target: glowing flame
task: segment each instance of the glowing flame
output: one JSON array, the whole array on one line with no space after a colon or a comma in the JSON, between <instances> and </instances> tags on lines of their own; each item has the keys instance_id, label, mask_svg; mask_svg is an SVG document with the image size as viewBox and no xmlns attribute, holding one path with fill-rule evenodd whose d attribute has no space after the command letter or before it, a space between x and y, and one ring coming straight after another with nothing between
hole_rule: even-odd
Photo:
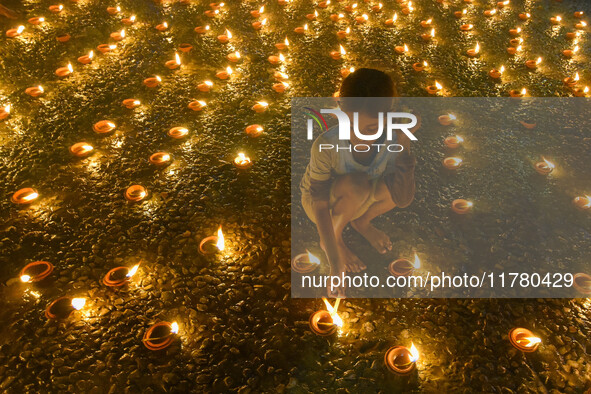
<instances>
[{"instance_id":1,"label":"glowing flame","mask_svg":"<svg viewBox=\"0 0 591 394\"><path fill-rule=\"evenodd\" d=\"M579 81L580 77L578 72L576 72L575 77L574 75L573 81Z\"/></svg>"},{"instance_id":2,"label":"glowing flame","mask_svg":"<svg viewBox=\"0 0 591 394\"><path fill-rule=\"evenodd\" d=\"M308 257L310 263L319 265L320 264L320 260L310 252L306 250Z\"/></svg>"},{"instance_id":3,"label":"glowing flame","mask_svg":"<svg viewBox=\"0 0 591 394\"><path fill-rule=\"evenodd\" d=\"M205 28L205 30L210 30L210 26L208 25L206 25Z\"/></svg>"},{"instance_id":4,"label":"glowing flame","mask_svg":"<svg viewBox=\"0 0 591 394\"><path fill-rule=\"evenodd\" d=\"M6 113L10 113L11 109L11 104L7 104L4 108L4 112Z\"/></svg>"},{"instance_id":5,"label":"glowing flame","mask_svg":"<svg viewBox=\"0 0 591 394\"><path fill-rule=\"evenodd\" d=\"M175 52L175 58L176 64L181 65L181 60L179 54Z\"/></svg>"},{"instance_id":6,"label":"glowing flame","mask_svg":"<svg viewBox=\"0 0 591 394\"><path fill-rule=\"evenodd\" d=\"M450 159L450 165L454 166L458 166L464 161L461 158L453 157L451 158Z\"/></svg>"},{"instance_id":7,"label":"glowing flame","mask_svg":"<svg viewBox=\"0 0 591 394\"><path fill-rule=\"evenodd\" d=\"M496 9L494 9L490 11L490 15L495 15L496 13Z\"/></svg>"},{"instance_id":8,"label":"glowing flame","mask_svg":"<svg viewBox=\"0 0 591 394\"><path fill-rule=\"evenodd\" d=\"M268 107L270 105L266 102L264 101L260 101L256 103L264 107Z\"/></svg>"},{"instance_id":9,"label":"glowing flame","mask_svg":"<svg viewBox=\"0 0 591 394\"><path fill-rule=\"evenodd\" d=\"M349 71L351 72L349 73L353 73L355 71L355 67L350 67Z\"/></svg>"},{"instance_id":10,"label":"glowing flame","mask_svg":"<svg viewBox=\"0 0 591 394\"><path fill-rule=\"evenodd\" d=\"M429 24L433 23L432 22L432 18L430 18L424 23Z\"/></svg>"},{"instance_id":11,"label":"glowing flame","mask_svg":"<svg viewBox=\"0 0 591 394\"><path fill-rule=\"evenodd\" d=\"M67 67L70 73L74 72L73 71L73 68L70 62Z\"/></svg>"},{"instance_id":12,"label":"glowing flame","mask_svg":"<svg viewBox=\"0 0 591 394\"><path fill-rule=\"evenodd\" d=\"M64 6L60 4L58 10L59 8L59 11L63 10L63 8Z\"/></svg>"},{"instance_id":13,"label":"glowing flame","mask_svg":"<svg viewBox=\"0 0 591 394\"><path fill-rule=\"evenodd\" d=\"M418 350L414 344L415 343L411 343L411 346L409 350L411 355L410 357L410 361L413 362L414 362L418 361L419 357L419 353Z\"/></svg>"},{"instance_id":14,"label":"glowing flame","mask_svg":"<svg viewBox=\"0 0 591 394\"><path fill-rule=\"evenodd\" d=\"M221 224L217 232L217 241L216 245L218 249L218 250L223 251L225 247L225 243L224 236L222 231L222 227Z\"/></svg>"},{"instance_id":15,"label":"glowing flame","mask_svg":"<svg viewBox=\"0 0 591 394\"><path fill-rule=\"evenodd\" d=\"M21 281L25 283L30 281L31 277L28 275L21 275L20 278Z\"/></svg>"},{"instance_id":16,"label":"glowing flame","mask_svg":"<svg viewBox=\"0 0 591 394\"><path fill-rule=\"evenodd\" d=\"M555 19L555 20L559 22L563 19L559 16L556 16Z\"/></svg>"},{"instance_id":17,"label":"glowing flame","mask_svg":"<svg viewBox=\"0 0 591 394\"><path fill-rule=\"evenodd\" d=\"M120 6L117 6L116 9L117 12L120 12L121 10Z\"/></svg>"},{"instance_id":18,"label":"glowing flame","mask_svg":"<svg viewBox=\"0 0 591 394\"><path fill-rule=\"evenodd\" d=\"M120 33L122 39L123 38L125 37L125 29L122 29Z\"/></svg>"},{"instance_id":19,"label":"glowing flame","mask_svg":"<svg viewBox=\"0 0 591 394\"><path fill-rule=\"evenodd\" d=\"M580 24L582 27L586 27L587 25L587 23L583 21L581 21Z\"/></svg>"},{"instance_id":20,"label":"glowing flame","mask_svg":"<svg viewBox=\"0 0 591 394\"><path fill-rule=\"evenodd\" d=\"M548 168L553 169L555 168L555 164L549 161L543 157L542 158Z\"/></svg>"},{"instance_id":21,"label":"glowing flame","mask_svg":"<svg viewBox=\"0 0 591 394\"><path fill-rule=\"evenodd\" d=\"M536 61L536 65L541 63L542 61L542 57L538 57L538 59Z\"/></svg>"},{"instance_id":22,"label":"glowing flame","mask_svg":"<svg viewBox=\"0 0 591 394\"><path fill-rule=\"evenodd\" d=\"M24 31L25 27L26 26L20 25L17 29L17 34L21 34Z\"/></svg>"},{"instance_id":23,"label":"glowing flame","mask_svg":"<svg viewBox=\"0 0 591 394\"><path fill-rule=\"evenodd\" d=\"M308 29L308 24L305 24L304 26L304 30L307 31Z\"/></svg>"},{"instance_id":24,"label":"glowing flame","mask_svg":"<svg viewBox=\"0 0 591 394\"><path fill-rule=\"evenodd\" d=\"M161 82L162 81L161 77L157 76L154 77L156 78L158 82Z\"/></svg>"},{"instance_id":25,"label":"glowing flame","mask_svg":"<svg viewBox=\"0 0 591 394\"><path fill-rule=\"evenodd\" d=\"M341 327L343 326L343 322L337 312L339 302L341 301L338 297L335 302L335 307L332 306L325 297L322 297L322 298L331 317L333 321L333 324L337 326L337 327Z\"/></svg>"},{"instance_id":26,"label":"glowing flame","mask_svg":"<svg viewBox=\"0 0 591 394\"><path fill-rule=\"evenodd\" d=\"M227 74L230 75L234 72L233 71L231 67L229 65L226 69Z\"/></svg>"},{"instance_id":27,"label":"glowing flame","mask_svg":"<svg viewBox=\"0 0 591 394\"><path fill-rule=\"evenodd\" d=\"M517 30L517 33L521 33L522 29L520 28L515 29Z\"/></svg>"},{"instance_id":28,"label":"glowing flame","mask_svg":"<svg viewBox=\"0 0 591 394\"><path fill-rule=\"evenodd\" d=\"M114 50L116 48L116 44L111 44L110 46L109 44L109 49L112 50Z\"/></svg>"},{"instance_id":29,"label":"glowing flame","mask_svg":"<svg viewBox=\"0 0 591 394\"><path fill-rule=\"evenodd\" d=\"M421 263L420 259L417 254L416 252L414 255L414 263L413 265L415 269L419 269L421 265Z\"/></svg>"},{"instance_id":30,"label":"glowing flame","mask_svg":"<svg viewBox=\"0 0 591 394\"><path fill-rule=\"evenodd\" d=\"M228 39L231 39L233 37L231 33L227 28L226 31L226 35Z\"/></svg>"},{"instance_id":31,"label":"glowing flame","mask_svg":"<svg viewBox=\"0 0 591 394\"><path fill-rule=\"evenodd\" d=\"M133 104L137 106L138 106L142 103L138 100L134 100Z\"/></svg>"},{"instance_id":32,"label":"glowing flame","mask_svg":"<svg viewBox=\"0 0 591 394\"><path fill-rule=\"evenodd\" d=\"M367 21L369 18L367 14L363 14L362 17L364 19Z\"/></svg>"},{"instance_id":33,"label":"glowing flame","mask_svg":"<svg viewBox=\"0 0 591 394\"><path fill-rule=\"evenodd\" d=\"M318 13L315 9L314 13L315 17L318 17Z\"/></svg>"},{"instance_id":34,"label":"glowing flame","mask_svg":"<svg viewBox=\"0 0 591 394\"><path fill-rule=\"evenodd\" d=\"M499 70L500 73L503 73L505 71L505 67L503 66L501 66L501 68Z\"/></svg>"},{"instance_id":35,"label":"glowing flame","mask_svg":"<svg viewBox=\"0 0 591 394\"><path fill-rule=\"evenodd\" d=\"M285 60L285 58L283 54L279 54L279 58L280 62L284 62Z\"/></svg>"},{"instance_id":36,"label":"glowing flame","mask_svg":"<svg viewBox=\"0 0 591 394\"><path fill-rule=\"evenodd\" d=\"M589 88L590 87L586 86L583 91L583 93L588 93L589 92Z\"/></svg>"},{"instance_id":37,"label":"glowing flame","mask_svg":"<svg viewBox=\"0 0 591 394\"><path fill-rule=\"evenodd\" d=\"M348 34L350 33L350 27L346 27L348 28L344 31Z\"/></svg>"},{"instance_id":38,"label":"glowing flame","mask_svg":"<svg viewBox=\"0 0 591 394\"><path fill-rule=\"evenodd\" d=\"M26 195L21 198L26 201L30 201L35 199L39 196L38 193L34 192L32 192Z\"/></svg>"},{"instance_id":39,"label":"glowing flame","mask_svg":"<svg viewBox=\"0 0 591 394\"><path fill-rule=\"evenodd\" d=\"M287 37L286 37L284 42L286 46L289 46L289 42Z\"/></svg>"},{"instance_id":40,"label":"glowing flame","mask_svg":"<svg viewBox=\"0 0 591 394\"><path fill-rule=\"evenodd\" d=\"M45 21L44 17L40 17L39 20L39 22L44 22Z\"/></svg>"},{"instance_id":41,"label":"glowing flame","mask_svg":"<svg viewBox=\"0 0 591 394\"><path fill-rule=\"evenodd\" d=\"M435 81L435 85L438 90L441 90L442 88L442 86L439 82Z\"/></svg>"},{"instance_id":42,"label":"glowing flame","mask_svg":"<svg viewBox=\"0 0 591 394\"><path fill-rule=\"evenodd\" d=\"M346 52L343 46L341 44L340 46L340 51L341 55L345 55L346 53Z\"/></svg>"},{"instance_id":43,"label":"glowing flame","mask_svg":"<svg viewBox=\"0 0 591 394\"><path fill-rule=\"evenodd\" d=\"M168 28L168 23L167 22L163 22L163 24L164 28Z\"/></svg>"},{"instance_id":44,"label":"glowing flame","mask_svg":"<svg viewBox=\"0 0 591 394\"><path fill-rule=\"evenodd\" d=\"M522 50L522 46L520 44L517 48L516 46L516 51L521 51Z\"/></svg>"},{"instance_id":45,"label":"glowing flame","mask_svg":"<svg viewBox=\"0 0 591 394\"><path fill-rule=\"evenodd\" d=\"M574 53L578 52L579 50L579 46L578 45L574 47L573 52Z\"/></svg>"},{"instance_id":46,"label":"glowing flame","mask_svg":"<svg viewBox=\"0 0 591 394\"><path fill-rule=\"evenodd\" d=\"M525 347L532 347L539 343L541 343L541 339L537 337L527 337L523 339L528 342L525 345Z\"/></svg>"},{"instance_id":47,"label":"glowing flame","mask_svg":"<svg viewBox=\"0 0 591 394\"><path fill-rule=\"evenodd\" d=\"M259 13L263 13L265 8L264 6L261 6L260 10L259 8Z\"/></svg>"},{"instance_id":48,"label":"glowing flame","mask_svg":"<svg viewBox=\"0 0 591 394\"><path fill-rule=\"evenodd\" d=\"M92 151L94 148L90 145L86 144L81 147L82 148L82 152L84 153Z\"/></svg>"},{"instance_id":49,"label":"glowing flame","mask_svg":"<svg viewBox=\"0 0 591 394\"><path fill-rule=\"evenodd\" d=\"M131 278L137 271L139 267L139 264L137 264L130 269L126 275L129 278ZM164 157L163 158L164 160Z\"/></svg>"},{"instance_id":50,"label":"glowing flame","mask_svg":"<svg viewBox=\"0 0 591 394\"><path fill-rule=\"evenodd\" d=\"M173 322L171 325L170 330L171 334L177 334L179 330L179 327L177 322Z\"/></svg>"},{"instance_id":51,"label":"glowing flame","mask_svg":"<svg viewBox=\"0 0 591 394\"><path fill-rule=\"evenodd\" d=\"M530 18L531 16L531 14L530 13L526 13L527 18Z\"/></svg>"},{"instance_id":52,"label":"glowing flame","mask_svg":"<svg viewBox=\"0 0 591 394\"><path fill-rule=\"evenodd\" d=\"M205 83L204 84L210 87L214 86L213 85L213 83L211 81L207 80L203 82Z\"/></svg>"},{"instance_id":53,"label":"glowing flame","mask_svg":"<svg viewBox=\"0 0 591 394\"><path fill-rule=\"evenodd\" d=\"M521 94L525 96L527 92L526 88L523 88L521 92Z\"/></svg>"},{"instance_id":54,"label":"glowing flame","mask_svg":"<svg viewBox=\"0 0 591 394\"><path fill-rule=\"evenodd\" d=\"M200 105L201 106L203 107L207 105L205 101L201 100L197 100L197 101Z\"/></svg>"},{"instance_id":55,"label":"glowing flame","mask_svg":"<svg viewBox=\"0 0 591 394\"><path fill-rule=\"evenodd\" d=\"M467 9L463 9L462 13L463 15L467 14Z\"/></svg>"},{"instance_id":56,"label":"glowing flame","mask_svg":"<svg viewBox=\"0 0 591 394\"><path fill-rule=\"evenodd\" d=\"M137 16L133 15L129 18L131 22L134 22L136 18L136 17Z\"/></svg>"},{"instance_id":57,"label":"glowing flame","mask_svg":"<svg viewBox=\"0 0 591 394\"><path fill-rule=\"evenodd\" d=\"M396 11L393 15L392 21L395 22L398 18Z\"/></svg>"},{"instance_id":58,"label":"glowing flame","mask_svg":"<svg viewBox=\"0 0 591 394\"><path fill-rule=\"evenodd\" d=\"M268 18L264 18L261 22L261 25L264 25L262 26L266 25L267 19Z\"/></svg>"},{"instance_id":59,"label":"glowing flame","mask_svg":"<svg viewBox=\"0 0 591 394\"><path fill-rule=\"evenodd\" d=\"M474 49L475 54L476 53L479 53L480 49L479 43L477 43Z\"/></svg>"},{"instance_id":60,"label":"glowing flame","mask_svg":"<svg viewBox=\"0 0 591 394\"><path fill-rule=\"evenodd\" d=\"M84 298L73 298L71 302L72 307L77 310L79 310L83 308L86 302L86 299Z\"/></svg>"}]
</instances>

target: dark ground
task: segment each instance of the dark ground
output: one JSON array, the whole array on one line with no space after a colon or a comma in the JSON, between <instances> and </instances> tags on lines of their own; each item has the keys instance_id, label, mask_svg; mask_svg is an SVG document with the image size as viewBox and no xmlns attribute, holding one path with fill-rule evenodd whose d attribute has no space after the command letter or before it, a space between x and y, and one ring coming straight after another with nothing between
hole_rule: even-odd
<instances>
[{"instance_id":1,"label":"dark ground","mask_svg":"<svg viewBox=\"0 0 591 394\"><path fill-rule=\"evenodd\" d=\"M337 88L341 65L326 55L339 46L329 14L340 11L345 3L334 3L313 23L303 17L314 10L313 3L296 1L282 9L274 1L265 4L270 26L256 34L248 11L259 8L262 3L229 1L220 16L212 20L203 15L208 3L156 5L148 1L119 1L123 16L137 15L138 23L126 29L128 36L113 53L96 57L92 65L80 66L75 59L109 40L109 34L122 28L119 17L106 14L107 2L65 2L65 11L58 16L48 13L49 1L2 2L21 13L19 21L0 20L2 30L18 26L32 16L44 15L49 23L36 27L29 25L21 38L0 40L0 104L12 103L12 115L0 123L0 177L2 185L0 240L1 320L0 391L10 392L184 392L189 391L390 392L404 389L429 392L557 392L580 393L591 388L589 301L584 299L531 300L347 300L340 309L347 328L331 341L313 335L307 326L308 316L323 305L320 300L291 300L289 269L290 243L290 143L289 100L291 96L328 96ZM483 19L484 4L422 2L412 17L402 17L399 3L385 3L383 16L368 12L374 22L355 28L346 45L353 66L372 65L396 71L405 79L400 88L405 96L424 96L424 86L437 78L453 96L506 96L508 90L525 86L533 96L568 96L560 80L579 71L583 82L591 77L587 61L590 46L584 34L580 54L572 61L563 60L559 52L570 45L563 36L573 23L572 11L589 8L583 1L557 2L515 1L495 19ZM409 344L412 339L421 352L417 376L408 383L391 378L383 365L383 354L391 344ZM522 24L515 15L526 9L535 17L524 29L527 54L547 59L539 72L526 72L521 60L507 60L508 29ZM181 332L175 345L162 353L149 352L140 341L146 329L157 320L179 321ZM287 34L291 41L286 68L292 85L289 95L271 91L273 67L265 60ZM63 295L88 297L86 308L62 322L47 321L42 312L53 299ZM543 339L545 345L527 357L511 348L505 334L514 326L527 326ZM228 27L236 37L233 45L245 58L230 82L220 82L212 75L228 65L225 56L231 50L214 39ZM56 266L50 281L39 286L14 283L22 266L33 260L48 260ZM142 267L127 289L112 291L99 280L111 268L141 261ZM485 55L469 64L463 53L475 43L475 36L460 33L451 12L466 7ZM219 224L223 224L228 248L226 256L204 257L197 252L201 238L214 234ZM9 201L13 192L23 187L35 187L42 197L28 208L18 208ZM122 192L131 184L142 184L152 193L148 202L134 205L126 203ZM163 66L183 41L193 45L180 70L170 71ZM418 22L433 15L439 45L422 44ZM95 147L95 154L84 160L72 160L67 147L84 139ZM175 164L157 171L146 159L157 150L169 151ZM102 138L92 131L93 123L108 118L118 125L117 132ZM230 163L238 151L244 151L255 161L251 170L237 171ZM504 84L492 84L485 71L504 63L509 69ZM191 135L183 141L170 140L165 131L174 126L187 126ZM266 133L256 140L245 136L244 127L252 122L264 125ZM24 88L42 83L47 93L37 100L23 94ZM425 58L433 65L430 73L414 74L411 63ZM53 72L71 60L75 75L60 81ZM400 29L385 30L380 22L399 11ZM144 88L142 79L161 74L163 82L157 90ZM207 110L194 113L185 107L194 98L208 101ZM272 104L266 114L254 114L249 107L264 98ZM560 12L566 21L561 29L550 30L547 18ZM217 86L208 94L197 91L196 83L211 78ZM122 99L139 98L143 106L133 111L120 107ZM395 56L393 46L408 42L413 56ZM303 37L293 34L293 28L307 22L313 32ZM213 32L204 37L192 32L195 26L210 23ZM59 44L54 37L66 31L73 36L69 43ZM165 19L172 27L164 34L152 28Z\"/></svg>"}]
</instances>

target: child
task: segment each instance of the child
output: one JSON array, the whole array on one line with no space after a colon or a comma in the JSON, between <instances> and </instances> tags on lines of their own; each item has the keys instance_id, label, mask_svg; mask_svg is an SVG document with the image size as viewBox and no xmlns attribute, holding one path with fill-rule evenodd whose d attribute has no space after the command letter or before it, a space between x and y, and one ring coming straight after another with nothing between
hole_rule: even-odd
<instances>
[{"instance_id":1,"label":"child","mask_svg":"<svg viewBox=\"0 0 591 394\"><path fill-rule=\"evenodd\" d=\"M402 145L403 150L397 154L383 149L379 150L371 144L381 144L387 135L384 131L381 137L373 141L361 140L352 131L349 143L353 147L358 144L370 145L371 149L365 152L352 150L319 150L321 144L343 145L348 142L338 140L338 127L333 127L318 137L313 144L310 161L300 185L303 206L308 217L316 224L320 239L320 243L326 254L331 268L331 275L340 276L346 272L359 272L366 268L365 264L347 247L342 238L342 232L349 222L379 253L385 253L393 248L389 237L371 224L371 220L397 207L407 207L414 199L415 185L414 176L415 158L410 153L410 139L402 132L397 129L396 140L387 143ZM369 99L364 107L362 99L348 100L345 98L382 97L396 97L397 93L392 79L385 73L376 69L361 68L350 74L343 82L339 91L339 108L353 120L353 112L358 112L358 131L365 136L376 134L379 127L378 112L392 111L391 107L379 109L371 105ZM342 286L329 296L344 297L344 291ZM383 99L387 104L393 100Z\"/></svg>"}]
</instances>

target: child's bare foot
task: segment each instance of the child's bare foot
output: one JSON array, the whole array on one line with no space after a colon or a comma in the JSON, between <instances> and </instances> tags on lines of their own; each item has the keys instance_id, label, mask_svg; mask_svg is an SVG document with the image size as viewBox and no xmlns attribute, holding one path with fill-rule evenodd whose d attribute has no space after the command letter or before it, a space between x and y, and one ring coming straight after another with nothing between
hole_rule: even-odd
<instances>
[{"instance_id":1,"label":"child's bare foot","mask_svg":"<svg viewBox=\"0 0 591 394\"><path fill-rule=\"evenodd\" d=\"M344 261L345 267L347 272L359 272L366 269L366 265L348 248L342 239L337 241L337 246L339 250L339 253L342 257Z\"/></svg>"},{"instance_id":2,"label":"child's bare foot","mask_svg":"<svg viewBox=\"0 0 591 394\"><path fill-rule=\"evenodd\" d=\"M373 226L370 222L364 222L357 220L351 222L352 227L364 237L379 253L383 254L392 249L392 245L391 241L387 235L382 231Z\"/></svg>"}]
</instances>

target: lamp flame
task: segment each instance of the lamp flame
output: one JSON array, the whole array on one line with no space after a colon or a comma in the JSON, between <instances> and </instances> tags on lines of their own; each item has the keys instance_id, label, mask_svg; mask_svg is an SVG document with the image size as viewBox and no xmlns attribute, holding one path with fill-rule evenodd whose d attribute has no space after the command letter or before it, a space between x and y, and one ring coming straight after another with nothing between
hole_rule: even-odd
<instances>
[{"instance_id":1,"label":"lamp flame","mask_svg":"<svg viewBox=\"0 0 591 394\"><path fill-rule=\"evenodd\" d=\"M68 66L67 67L70 73L74 72L73 71L73 68L71 64L72 63L68 63Z\"/></svg>"},{"instance_id":2,"label":"lamp flame","mask_svg":"<svg viewBox=\"0 0 591 394\"><path fill-rule=\"evenodd\" d=\"M227 35L228 39L231 39L233 37L231 33L227 28L226 30L226 37Z\"/></svg>"},{"instance_id":3,"label":"lamp flame","mask_svg":"<svg viewBox=\"0 0 591 394\"><path fill-rule=\"evenodd\" d=\"M20 278L21 281L25 283L30 281L31 277L28 275L21 275Z\"/></svg>"},{"instance_id":4,"label":"lamp flame","mask_svg":"<svg viewBox=\"0 0 591 394\"><path fill-rule=\"evenodd\" d=\"M179 330L179 327L177 322L172 322L170 330L171 334L177 334Z\"/></svg>"},{"instance_id":5,"label":"lamp flame","mask_svg":"<svg viewBox=\"0 0 591 394\"><path fill-rule=\"evenodd\" d=\"M333 321L333 324L340 328L341 327L343 326L343 322L337 312L338 306L340 302L340 298L337 298L335 302L335 306L333 307L325 297L322 297L322 298L331 317Z\"/></svg>"},{"instance_id":6,"label":"lamp flame","mask_svg":"<svg viewBox=\"0 0 591 394\"><path fill-rule=\"evenodd\" d=\"M137 271L139 267L139 264L138 264L134 266L128 271L128 272L126 276L129 278L131 278Z\"/></svg>"},{"instance_id":7,"label":"lamp flame","mask_svg":"<svg viewBox=\"0 0 591 394\"><path fill-rule=\"evenodd\" d=\"M573 81L579 81L580 77L578 72L576 72L575 77L574 75Z\"/></svg>"},{"instance_id":8,"label":"lamp flame","mask_svg":"<svg viewBox=\"0 0 591 394\"><path fill-rule=\"evenodd\" d=\"M229 65L226 69L227 74L230 75L234 72L233 71L231 67Z\"/></svg>"},{"instance_id":9,"label":"lamp flame","mask_svg":"<svg viewBox=\"0 0 591 394\"><path fill-rule=\"evenodd\" d=\"M415 269L419 269L421 265L421 263L420 259L417 254L416 252L414 255L414 267Z\"/></svg>"},{"instance_id":10,"label":"lamp flame","mask_svg":"<svg viewBox=\"0 0 591 394\"><path fill-rule=\"evenodd\" d=\"M532 347L539 343L541 343L541 338L537 337L527 337L523 339L529 343L525 344L525 347Z\"/></svg>"},{"instance_id":11,"label":"lamp flame","mask_svg":"<svg viewBox=\"0 0 591 394\"><path fill-rule=\"evenodd\" d=\"M319 261L318 257L317 257L307 250L306 253L307 251L308 258L310 263L319 265L320 263L320 259Z\"/></svg>"},{"instance_id":12,"label":"lamp flame","mask_svg":"<svg viewBox=\"0 0 591 394\"><path fill-rule=\"evenodd\" d=\"M438 90L441 90L442 88L442 86L439 82L435 81L435 85Z\"/></svg>"},{"instance_id":13,"label":"lamp flame","mask_svg":"<svg viewBox=\"0 0 591 394\"><path fill-rule=\"evenodd\" d=\"M86 302L86 299L84 298L73 298L71 302L72 307L77 310L79 310L83 308Z\"/></svg>"},{"instance_id":14,"label":"lamp flame","mask_svg":"<svg viewBox=\"0 0 591 394\"><path fill-rule=\"evenodd\" d=\"M21 34L24 31L25 27L26 26L20 25L17 29L17 34Z\"/></svg>"},{"instance_id":15,"label":"lamp flame","mask_svg":"<svg viewBox=\"0 0 591 394\"><path fill-rule=\"evenodd\" d=\"M343 46L341 44L340 46L340 51L341 55L345 55L346 53L346 52Z\"/></svg>"},{"instance_id":16,"label":"lamp flame","mask_svg":"<svg viewBox=\"0 0 591 394\"><path fill-rule=\"evenodd\" d=\"M537 61L536 59L536 64L540 64L542 61L542 57L538 57Z\"/></svg>"},{"instance_id":17,"label":"lamp flame","mask_svg":"<svg viewBox=\"0 0 591 394\"><path fill-rule=\"evenodd\" d=\"M415 343L411 343L411 346L409 350L411 354L410 360L411 362L415 362L418 361L419 357L419 353L418 350L414 344Z\"/></svg>"},{"instance_id":18,"label":"lamp flame","mask_svg":"<svg viewBox=\"0 0 591 394\"><path fill-rule=\"evenodd\" d=\"M555 168L555 164L549 161L543 157L542 158L544 162L545 162L548 167L548 168L553 169Z\"/></svg>"},{"instance_id":19,"label":"lamp flame","mask_svg":"<svg viewBox=\"0 0 591 394\"><path fill-rule=\"evenodd\" d=\"M217 241L216 245L218 249L218 250L223 251L225 247L225 241L224 236L222 230L222 226L220 225L217 232Z\"/></svg>"},{"instance_id":20,"label":"lamp flame","mask_svg":"<svg viewBox=\"0 0 591 394\"><path fill-rule=\"evenodd\" d=\"M181 60L179 54L175 52L175 60L178 65L181 65Z\"/></svg>"}]
</instances>

